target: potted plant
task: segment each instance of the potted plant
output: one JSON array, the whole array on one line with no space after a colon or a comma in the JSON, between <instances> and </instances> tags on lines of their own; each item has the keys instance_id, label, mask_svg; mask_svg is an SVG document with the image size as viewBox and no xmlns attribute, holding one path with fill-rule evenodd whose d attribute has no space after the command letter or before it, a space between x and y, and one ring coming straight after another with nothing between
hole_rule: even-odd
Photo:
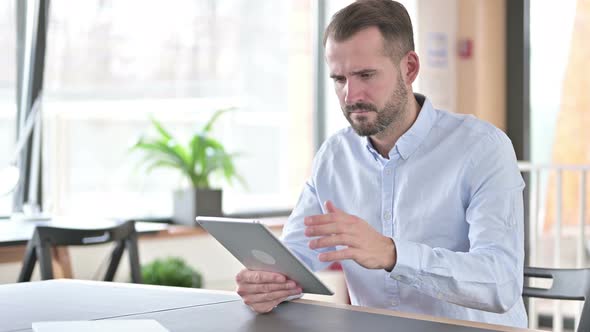
<instances>
[{"instance_id":1,"label":"potted plant","mask_svg":"<svg viewBox=\"0 0 590 332\"><path fill-rule=\"evenodd\" d=\"M162 259L157 259L147 264L143 265L141 269L142 281L145 284L171 286L195 288L201 288L203 283L202 274L198 271L187 264L182 258L176 257L169 257Z\"/></svg>"},{"instance_id":2,"label":"potted plant","mask_svg":"<svg viewBox=\"0 0 590 332\"><path fill-rule=\"evenodd\" d=\"M157 135L148 137L144 136L139 139L131 149L144 151L145 157L142 161L148 173L157 168L171 168L177 170L189 183L190 187L174 191L174 214L173 219L175 223L194 225L196 215L209 216L222 216L222 190L211 188L211 177L216 174L221 174L230 185L234 178L243 181L236 172L233 160L235 154L228 153L220 142L210 136L211 130L216 120L223 114L231 109L217 110L204 126L193 134L185 144L181 144L159 121L152 117L150 119Z\"/></svg>"}]
</instances>

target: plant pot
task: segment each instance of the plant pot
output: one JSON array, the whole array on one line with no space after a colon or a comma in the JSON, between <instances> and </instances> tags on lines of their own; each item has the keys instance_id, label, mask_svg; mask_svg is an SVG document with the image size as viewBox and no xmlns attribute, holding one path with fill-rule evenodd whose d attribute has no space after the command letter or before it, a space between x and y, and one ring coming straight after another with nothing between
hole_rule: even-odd
<instances>
[{"instance_id":1,"label":"plant pot","mask_svg":"<svg viewBox=\"0 0 590 332\"><path fill-rule=\"evenodd\" d=\"M195 220L196 216L222 216L222 190L218 190L189 188L190 189L174 190L174 208L173 219L174 223L194 226L196 225Z\"/></svg>"}]
</instances>

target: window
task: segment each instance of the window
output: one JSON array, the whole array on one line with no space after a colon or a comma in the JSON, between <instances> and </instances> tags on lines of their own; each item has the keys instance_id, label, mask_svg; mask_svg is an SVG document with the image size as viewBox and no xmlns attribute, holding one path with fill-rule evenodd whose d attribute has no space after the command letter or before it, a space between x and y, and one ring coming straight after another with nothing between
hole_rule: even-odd
<instances>
[{"instance_id":1,"label":"window","mask_svg":"<svg viewBox=\"0 0 590 332\"><path fill-rule=\"evenodd\" d=\"M550 2L530 2L530 33L531 55L530 83L531 123L531 160L536 163L546 163L551 162L551 156L559 111L563 93L562 89L571 48L571 42L574 25L574 18L576 11L576 0L566 0L558 4ZM547 24L548 20L561 22L559 24Z\"/></svg>"},{"instance_id":2,"label":"window","mask_svg":"<svg viewBox=\"0 0 590 332\"><path fill-rule=\"evenodd\" d=\"M313 154L312 135L312 70L310 1L180 0L165 3L139 1L89 0L82 3L63 0L53 0L51 4L48 32L45 77L45 130L46 204L57 214L97 214L103 216L166 216L172 213L172 190L182 185L178 174L158 169L148 175L136 169L140 155L131 154L128 149L135 140L150 128L148 115L152 114L180 137L185 137L195 128L204 124L215 109L233 106L239 110L222 117L214 133L231 151L241 154L236 161L237 171L246 179L247 187L224 185L224 213L235 213L268 210L287 210L293 206L308 175Z\"/></svg>"},{"instance_id":3,"label":"window","mask_svg":"<svg viewBox=\"0 0 590 332\"><path fill-rule=\"evenodd\" d=\"M530 2L530 45L531 51L530 74L531 140L531 161L538 164L559 164L588 165L590 161L590 136L587 129L590 124L590 96L587 83L589 71L586 66L590 49L587 42L590 37L589 21L590 6L582 1L570 0L557 3ZM563 204L559 211L563 219L564 228L569 227L577 232L580 213L580 172L566 169L563 173L563 187L559 189L555 172L543 172L540 181L540 188L543 213L542 219L544 230L551 230L556 223L557 203L555 198L560 189ZM548 25L548 20L561 23ZM587 193L589 185L587 181L585 187ZM590 201L586 195L586 207Z\"/></svg>"},{"instance_id":4,"label":"window","mask_svg":"<svg viewBox=\"0 0 590 332\"><path fill-rule=\"evenodd\" d=\"M14 154L15 145L16 111L16 46L16 0L0 1L0 44L3 50L0 54L0 88L0 168L6 167L11 160ZM12 195L0 196L0 215L4 216L10 214L12 205Z\"/></svg>"}]
</instances>

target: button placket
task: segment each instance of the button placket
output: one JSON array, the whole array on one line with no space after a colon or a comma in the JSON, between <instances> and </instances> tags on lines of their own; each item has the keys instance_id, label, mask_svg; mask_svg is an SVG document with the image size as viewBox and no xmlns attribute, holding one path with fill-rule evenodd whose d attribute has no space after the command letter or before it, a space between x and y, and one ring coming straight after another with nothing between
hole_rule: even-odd
<instances>
[{"instance_id":1,"label":"button placket","mask_svg":"<svg viewBox=\"0 0 590 332\"><path fill-rule=\"evenodd\" d=\"M392 223L393 215L392 207L393 205L393 192L394 178L393 173L395 160L390 160L384 164L384 167L382 171L382 188L381 203L382 207L381 216L383 234L387 236L393 236L393 227Z\"/></svg>"},{"instance_id":2,"label":"button placket","mask_svg":"<svg viewBox=\"0 0 590 332\"><path fill-rule=\"evenodd\" d=\"M381 219L383 235L388 236L392 236L393 232L393 225L392 221L393 217L393 210L392 212L393 205L394 167L395 159L385 162L381 174L382 181L381 186ZM387 300L384 304L392 307L396 307L400 305L400 297L398 281L392 280L388 273L384 275L386 287Z\"/></svg>"},{"instance_id":3,"label":"button placket","mask_svg":"<svg viewBox=\"0 0 590 332\"><path fill-rule=\"evenodd\" d=\"M391 216L391 212L390 210L386 210L383 215L383 219L386 221L387 221L391 220L392 214Z\"/></svg>"}]
</instances>

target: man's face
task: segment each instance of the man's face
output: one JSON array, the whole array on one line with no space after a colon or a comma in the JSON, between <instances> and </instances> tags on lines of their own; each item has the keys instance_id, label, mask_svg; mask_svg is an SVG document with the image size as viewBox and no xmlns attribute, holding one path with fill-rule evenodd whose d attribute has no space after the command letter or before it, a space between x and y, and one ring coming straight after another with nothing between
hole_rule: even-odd
<instances>
[{"instance_id":1,"label":"man's face","mask_svg":"<svg viewBox=\"0 0 590 332\"><path fill-rule=\"evenodd\" d=\"M383 39L379 30L375 26L360 31L345 41L337 42L328 37L325 49L327 62L331 77L344 115L356 132L362 136L369 136L376 135L382 132L392 124L394 125L403 116L407 102L407 89L398 64L394 64L392 58L384 53Z\"/></svg>"}]
</instances>

